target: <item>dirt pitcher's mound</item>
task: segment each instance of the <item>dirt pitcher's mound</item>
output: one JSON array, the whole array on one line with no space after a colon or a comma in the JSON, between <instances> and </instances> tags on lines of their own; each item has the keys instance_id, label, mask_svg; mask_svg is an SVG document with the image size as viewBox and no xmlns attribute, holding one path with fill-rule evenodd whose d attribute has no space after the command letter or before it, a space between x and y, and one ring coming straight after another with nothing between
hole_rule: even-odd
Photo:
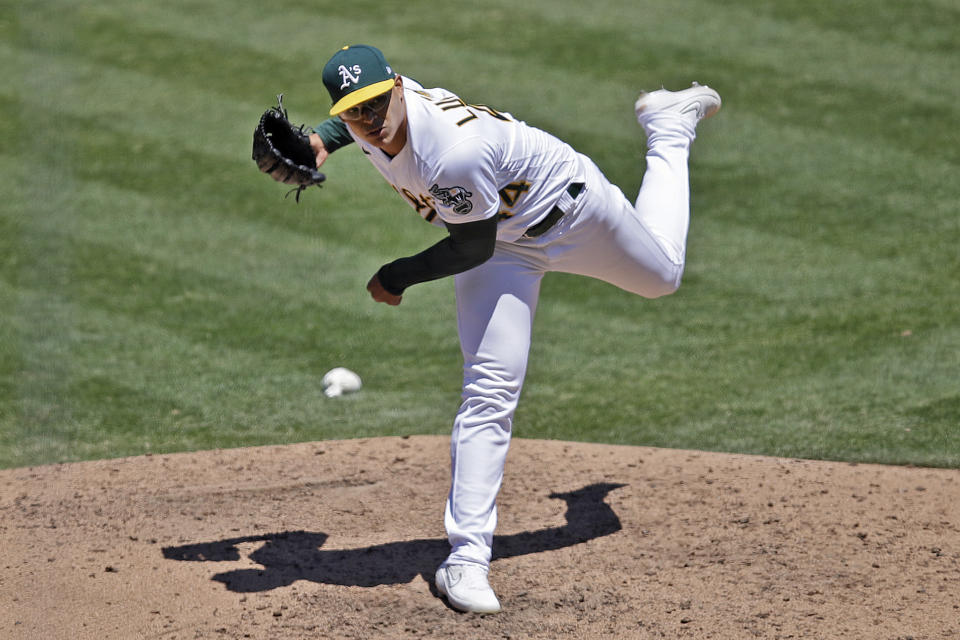
<instances>
[{"instance_id":1,"label":"dirt pitcher's mound","mask_svg":"<svg viewBox=\"0 0 960 640\"><path fill-rule=\"evenodd\" d=\"M500 616L459 614L436 597L432 574L447 552L441 521L449 468L447 438L413 437L346 441L136 458L0 471L0 638L27 640L173 638L279 639L334 638L768 638L935 639L960 637L960 473L956 471L843 464L625 447L515 439L508 461L491 580L505 607Z\"/></svg>"}]
</instances>

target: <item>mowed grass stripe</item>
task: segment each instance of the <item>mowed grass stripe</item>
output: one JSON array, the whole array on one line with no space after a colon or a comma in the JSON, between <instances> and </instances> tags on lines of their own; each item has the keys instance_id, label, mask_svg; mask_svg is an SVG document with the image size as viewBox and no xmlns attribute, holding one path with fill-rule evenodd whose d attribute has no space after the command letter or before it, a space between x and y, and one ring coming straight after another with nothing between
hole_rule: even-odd
<instances>
[{"instance_id":1,"label":"mowed grass stripe","mask_svg":"<svg viewBox=\"0 0 960 640\"><path fill-rule=\"evenodd\" d=\"M70 30L52 42L42 39L22 48L38 53L53 53L89 63L108 66L118 71L132 72L167 81L180 86L215 92L232 102L243 104L259 96L269 100L274 86L310 86L304 66L291 64L288 55L279 55L277 48L256 47L267 42L256 38L240 38L223 22L205 23L169 11L168 3L155 6L155 11L141 11L125 16L122 7L78 6L69 11ZM202 28L192 30L187 27L190 23ZM89 48L89 42L98 42L98 47ZM191 4L191 13L200 8ZM289 29L288 18L284 16L284 22Z\"/></svg>"},{"instance_id":2,"label":"mowed grass stripe","mask_svg":"<svg viewBox=\"0 0 960 640\"><path fill-rule=\"evenodd\" d=\"M63 265L60 270L68 281L60 284L65 298L80 305L155 324L195 342L257 352L264 359L290 359L313 363L314 373L321 374L335 359L366 352L370 340L388 324L378 321L377 312L363 308L360 285L352 296L344 291L340 305L324 303L307 296L265 290L243 280L209 276L189 268L175 265L175 255L165 263L151 256L128 251L119 246L80 239L67 232L48 230L47 234L60 235L65 251L59 258ZM431 323L413 330L409 340L428 341L439 352L445 344L451 355L456 346L450 331L441 332L445 339L441 342ZM421 349L405 342L396 348L396 353L421 353ZM431 357L427 354L422 362L426 374L430 374Z\"/></svg>"},{"instance_id":3,"label":"mowed grass stripe","mask_svg":"<svg viewBox=\"0 0 960 640\"><path fill-rule=\"evenodd\" d=\"M959 339L955 332L929 338L889 337L890 350L854 361L822 359L823 353L807 353L798 348L801 358L782 360L785 354L762 343L751 346L743 337L735 346L710 344L699 350L661 340L656 349L675 358L658 370L646 369L643 376L634 376L636 367L622 366L621 361L595 362L593 353L577 351L585 366L568 366L570 354L542 332L534 348L529 384L516 420L520 430L541 437L611 441L696 449L725 450L734 441L738 451L788 456L864 460L896 464L914 460L924 464L951 466L957 464L956 391L947 381L958 364L952 359L944 360L944 347ZM925 376L915 373L917 357L934 362ZM809 366L819 358L827 375L811 374ZM601 373L612 368L618 372L615 387ZM645 344L634 347L642 363ZM889 359L900 341L899 359ZM900 392L890 394L890 385L896 385ZM744 325L742 333L749 334L752 327Z\"/></svg>"},{"instance_id":4,"label":"mowed grass stripe","mask_svg":"<svg viewBox=\"0 0 960 640\"><path fill-rule=\"evenodd\" d=\"M750 78L757 78L767 82L779 75L771 72L776 69L791 69L795 75L799 73L810 75L820 83L811 85L810 90L796 91L794 96L806 96L821 103L797 104L793 115L806 115L815 119L827 108L836 111L836 116L851 118L853 122L860 121L862 126L869 125L872 134L883 134L884 130L900 126L897 120L888 119L890 106L896 107L901 115L908 115L927 104L927 109L921 109L923 117L940 117L945 110L955 109L956 100L952 99L950 87L954 85L948 66L941 64L943 59L935 55L925 59L912 57L900 47L895 47L885 42L870 42L866 45L853 48L849 55L851 62L872 61L875 66L865 73L863 64L851 64L852 72L863 74L857 78L848 74L831 78L827 74L836 65L824 65L817 56L828 50L833 56L840 46L850 42L850 38L836 33L836 41L830 40L834 33L832 29L821 33L812 28L809 22L801 22L795 25L791 22L772 21L769 28L775 35L766 39L759 38L753 33L745 33L741 30L724 30L717 28L728 22L742 24L742 11L730 9L724 11L716 11L706 38L698 41L702 50L709 50L712 44L746 44L753 43L754 49L734 48L745 59L752 60L763 59L767 69L753 69L754 73L739 73L752 70L742 64L732 64L738 60L727 55L720 55L718 60L724 63L716 66L729 68L740 77L740 81L729 89L733 91L749 92L755 95L762 93L750 84ZM589 56L579 57L584 61L582 69L572 68L552 55L558 48L554 47L529 47L544 52L545 60L550 61L548 67L596 75L596 70L591 65ZM911 87L903 87L899 79L913 74L919 69L923 69L926 77L940 69L941 76L934 79L931 87L921 96L915 82ZM781 45L797 42L791 30L793 28L812 42L819 42L820 46L803 49L810 55L798 57L792 47ZM606 54L629 61L632 56L628 55L631 37L622 45L623 38L612 40L608 38L603 40L611 46L622 46L627 49L620 56L616 50ZM604 75L620 82L628 79L618 74L636 74L628 63L607 71ZM450 25L450 31L456 32L456 22L449 24L448 19L459 15L463 19L464 11L450 12L436 11L432 18ZM669 41L675 41L675 34L683 25L675 25L675 29L659 29L649 32L641 31L644 42L651 42L650 37L659 33L671 33ZM731 43L729 35L722 43L712 43L708 35L718 33L739 34L742 40ZM524 60L524 69L530 69L529 49L524 48L503 62ZM237 42L232 47L215 49L207 52L214 58L221 58L229 52L238 53L242 50ZM872 105L870 110L859 109L834 109L831 102L824 103L824 100L839 100L839 105ZM219 26L219 34L225 38L233 37L239 40L236 30L226 28L231 22L227 20ZM596 41L596 36L601 34L591 33L590 28L582 28L578 31L584 39ZM125 40L120 33L114 42L129 42L131 48L140 34L133 33ZM668 49L655 59L659 61L671 59L672 50ZM212 25L201 23L208 45ZM755 17L750 24L755 28L766 23L764 19ZM691 3L690 11L697 11L708 6L702 3ZM608 20L609 28L618 27L623 22L612 18ZM204 49L196 51L189 59L203 59ZM276 27L289 33L289 23L277 23ZM907 101L890 99L898 90ZM779 91L776 85L768 87L767 93L775 94ZM155 69L171 69L161 62L154 65ZM121 55L111 56L105 58L122 61L126 58ZM494 29L499 22L495 20L488 23L488 29ZM422 15L411 12L412 19L422 20ZM255 56L238 55L239 59L262 56L262 51ZM312 45L322 32L306 41ZM790 82L791 75L781 74L785 82ZM665 44L654 38L652 43L658 46ZM900 131L893 131L889 135L899 137ZM565 46L564 50L576 50L576 47ZM860 118L852 118L850 113L857 113ZM193 47L185 46L186 52L191 52ZM291 52L296 51L296 45L291 44ZM116 29L122 29L122 25L114 23ZM652 29L648 21L641 23ZM156 16L150 15L151 25ZM143 65L148 64L149 60L144 58ZM756 49L764 45L768 47L761 50ZM808 65L798 69L797 64ZM253 78L257 77L257 73L250 73ZM517 43L507 43L516 48ZM451 42L463 43L451 38ZM138 10L137 16L145 15ZM509 18L503 16L501 23ZM502 47L498 51L510 50ZM461 56L454 56L457 61ZM241 30L240 37L245 34ZM640 39L640 35L633 37Z\"/></svg>"},{"instance_id":5,"label":"mowed grass stripe","mask_svg":"<svg viewBox=\"0 0 960 640\"><path fill-rule=\"evenodd\" d=\"M137 189L138 183L123 172L128 164L118 158L91 172L88 168L74 178L71 192L55 198L53 203L30 201L6 208L1 219L10 231L28 224L34 231L62 235L59 245L70 238L106 246L113 245L125 252L160 261L170 268L187 268L205 276L242 282L247 287L257 287L262 294L309 299L324 305L343 298L342 292L327 291L325 287L346 280L361 279L379 263L364 245L351 246L345 229L328 237L317 224L300 232L277 222L288 217L319 216L280 199L279 193L262 199L279 209L275 218L265 211L247 219L235 215L234 210L215 207L216 202L203 202L189 208L183 207L177 191L171 203L165 196L167 189ZM28 181L33 170L43 171L43 167L18 164L11 158L2 158L2 166L12 175L20 175ZM58 213L68 203L69 213ZM113 139L113 135L99 135L95 137ZM49 212L38 216L38 209Z\"/></svg>"},{"instance_id":6,"label":"mowed grass stripe","mask_svg":"<svg viewBox=\"0 0 960 640\"><path fill-rule=\"evenodd\" d=\"M415 212L401 203L397 196L355 149L345 150L327 170L330 178L322 190L314 188L303 194L301 206L282 198L289 189L262 176L249 158L252 130L264 105L249 108L249 113L231 112L219 96L202 91L177 90L175 85L144 75L76 62L64 57L45 55L18 55L0 46L0 60L14 64L40 65L47 70L50 85L62 80L68 83L61 91L67 97L52 110L49 97L42 92L25 93L18 107L33 109L41 131L59 129L57 147L40 147L62 160L74 160L69 169L87 179L99 178L167 200L173 209L187 210L196 206L214 207L250 218L266 217L295 230L332 238L331 242L348 242L356 238L355 225L383 202L389 202L394 215L378 218L369 231L373 243L387 239L412 242L435 231L420 222ZM102 76L112 78L104 84L105 97L93 99L70 99L72 90L84 95L84 86ZM176 120L189 112L173 105L178 100L190 103L209 103L212 107L198 111L199 116ZM128 96L127 104L118 103L111 95ZM357 189L365 181L369 186Z\"/></svg>"},{"instance_id":7,"label":"mowed grass stripe","mask_svg":"<svg viewBox=\"0 0 960 640\"><path fill-rule=\"evenodd\" d=\"M198 341L162 321L149 317L119 313L80 301L70 301L45 291L37 291L21 287L12 295L22 315L4 321L5 332L13 332L23 339L17 352L30 372L38 372L57 387L90 377L112 379L116 384L165 397L178 398L181 403L201 405L212 393L225 403L212 402L208 408L213 419L220 410L226 415L252 410L273 409L304 392L319 397L319 379L324 370L317 365L318 352L308 350L300 354L281 353L267 354L254 349L206 340ZM429 371L429 361L422 359L425 377L406 386L404 391L415 388L422 393L436 386ZM31 312L43 310L47 314L45 326L30 322ZM384 385L375 394L391 395L389 385ZM28 385L31 378L29 374L21 382ZM291 396L277 392L287 388ZM9 286L0 281L0 290Z\"/></svg>"},{"instance_id":8,"label":"mowed grass stripe","mask_svg":"<svg viewBox=\"0 0 960 640\"><path fill-rule=\"evenodd\" d=\"M677 295L663 301L613 304L602 285L581 285L577 279L550 280L544 285L530 378L550 386L531 385L526 393L535 423L546 425L557 412L547 408L560 398L565 411L576 413L583 398L604 397L610 390L606 370L618 371L616 408L627 422L632 411L644 422L678 421L692 427L721 421L733 430L744 422L743 408L773 404L768 412L748 411L753 420L775 419L781 427L764 423L764 429L791 428L791 418L831 430L836 425L869 431L883 424L918 429L927 405L950 406L959 356L948 347L959 340L952 313L935 291L917 291L902 277L910 263L903 259L867 261L821 246L710 221L706 234L716 239L717 253L725 246L720 234L723 226L745 255L706 264L694 258L688 270L695 277ZM943 439L931 449L923 440L915 443L929 463L951 459ZM592 334L610 336L609 341L594 337L580 350L568 337ZM758 266L780 264L796 253L795 271ZM950 421L940 421L941 438L957 437ZM791 407L787 418L775 408L780 404ZM685 446L708 446L689 438ZM576 363L569 360L571 350L581 357ZM695 393L676 395L680 389L695 389ZM577 290L589 297L574 301ZM803 406L812 416L801 417Z\"/></svg>"},{"instance_id":9,"label":"mowed grass stripe","mask_svg":"<svg viewBox=\"0 0 960 640\"><path fill-rule=\"evenodd\" d=\"M662 390L664 401L674 406L674 419L700 421L710 418L721 405L802 398L846 424L852 424L846 406L871 407L852 419L866 427L880 416L898 416L933 399L953 397L958 360L951 346L960 337L954 328L923 329L914 323L882 322L868 315L865 322L848 316L845 327L822 327L831 320L808 321L802 318L779 318L774 314L746 316L730 309L733 326L719 329L705 320L697 307L679 306L674 314L656 314L639 307L635 321L673 328L648 332L622 330L603 321L603 304L597 307L592 329L598 333L615 327L617 339L593 339L583 347L571 346L567 336L589 336L589 328L573 326L562 332L554 328L565 313L546 302L541 310L530 374L534 383L527 394L538 394L539 384L559 383L574 399L599 394L609 385L607 370L617 371L617 404L626 396L641 416L646 413L648 389ZM724 314L722 308L709 305L717 314ZM695 389L693 393L679 394L680 389ZM913 327L907 336L903 327Z\"/></svg>"},{"instance_id":10,"label":"mowed grass stripe","mask_svg":"<svg viewBox=\"0 0 960 640\"><path fill-rule=\"evenodd\" d=\"M939 3L919 2L907 6L893 0L857 5L811 5L801 0L773 5L759 0L747 0L719 5L708 0L666 0L627 7L617 0L598 0L585 7L575 0L527 3L533 16L523 24L546 22L551 27L542 31L548 35L559 23L574 23L577 30L596 31L594 41L605 45L578 49L540 43L528 46L548 57L550 49L566 48L571 56L588 64L593 54L624 62L610 71L628 72L643 69L696 71L700 69L736 71L738 60L750 67L757 60L787 76L812 77L867 86L881 84L891 87L891 101L917 94L940 105L950 105L958 90L950 67L942 63L957 51L954 28L957 6L946 12ZM531 41L517 38L504 44L518 50ZM494 7L505 8L512 6L509 0L495 0ZM645 53L635 62L633 51ZM771 73L759 77L774 80ZM471 16L460 13L464 22Z\"/></svg>"},{"instance_id":11,"label":"mowed grass stripe","mask_svg":"<svg viewBox=\"0 0 960 640\"><path fill-rule=\"evenodd\" d=\"M947 178L952 172L950 166L873 140L847 136L842 129L823 129L815 131L789 123L774 124L769 120L733 111L714 121L708 121L693 153L691 164L693 219L722 217L749 226L791 237L806 237L812 242L831 244L864 254L890 255L891 243L916 232L935 242L941 233L956 228L955 218L946 215L949 202L960 195L960 188Z\"/></svg>"},{"instance_id":12,"label":"mowed grass stripe","mask_svg":"<svg viewBox=\"0 0 960 640\"><path fill-rule=\"evenodd\" d=\"M456 384L446 388L425 377L427 384L391 389L389 372L371 372L367 379L376 391L343 403L331 403L320 394L319 375L288 358L266 357L214 344L192 342L169 330L143 321L51 299L48 294L21 290L15 294L21 308L42 309L68 319L52 332L37 333L35 325L13 327L23 368L11 379L15 394L4 406L0 427L11 445L0 453L0 466L31 460L72 460L159 451L334 438L446 430L449 416L444 406L455 394Z\"/></svg>"},{"instance_id":13,"label":"mowed grass stripe","mask_svg":"<svg viewBox=\"0 0 960 640\"><path fill-rule=\"evenodd\" d=\"M859 41L888 42L904 49L936 53L956 52L956 26L960 21L960 7L950 0L932 1L920 1L907 4L895 2L851 3L836 5L825 3L812 4L803 0L784 0L773 4L762 0L741 0L737 4L754 14L804 25L815 25L823 31L836 31Z\"/></svg>"},{"instance_id":14,"label":"mowed grass stripe","mask_svg":"<svg viewBox=\"0 0 960 640\"><path fill-rule=\"evenodd\" d=\"M277 240L273 259L270 246L249 242L230 247L180 245L176 238L160 239L170 222L133 214L129 222L160 225L151 231L118 223L112 227L109 219L96 220L96 198L87 202L81 188L75 203L82 206L67 220L35 218L17 240L29 240L25 247L11 246L11 251L20 253L20 260L6 268L8 281L51 288L70 300L152 322L183 334L197 342L263 351L263 358L301 357L314 359L320 373L333 362L364 355L372 334L390 327L397 319L387 310L369 303L362 285L372 268L355 268L352 280L340 267L329 269L333 278L320 266L317 276L310 277L308 264L288 270L296 258L298 237ZM415 326L418 342L427 341L448 360L456 350L453 326L449 326L451 305L440 283L424 286L416 295L426 305L410 309L421 321ZM406 341L397 348L398 356L418 357L422 349ZM192 228L187 221L178 232L187 235L199 231L218 232L202 223ZM252 265L244 252L249 251L262 260ZM251 237L268 236L257 228L250 228ZM430 359L421 362L426 374L430 373ZM291 261L285 261L285 246L290 246ZM89 205L90 220L83 216Z\"/></svg>"},{"instance_id":15,"label":"mowed grass stripe","mask_svg":"<svg viewBox=\"0 0 960 640\"><path fill-rule=\"evenodd\" d=\"M21 85L4 85L1 93L20 99L24 104L45 107L56 113L88 117L116 128L167 141L190 151L211 151L233 158L249 158L253 129L264 107L252 95L250 103L239 103L211 91L145 73L126 71L113 66L76 58L60 53L17 49L0 42L0 61L16 68L40 69ZM228 128L230 123L245 123L244 134ZM133 146L139 141L131 140Z\"/></svg>"},{"instance_id":16,"label":"mowed grass stripe","mask_svg":"<svg viewBox=\"0 0 960 640\"><path fill-rule=\"evenodd\" d=\"M33 98L17 106L31 108L38 122L50 129L60 128L57 147L39 147L40 153L50 152L42 161L69 161L69 171L80 180L109 182L121 190L135 190L153 199L152 210L162 217L183 217L182 212L213 210L255 221L260 220L317 238L323 249L356 243L359 250L370 250L367 241L356 238L356 223L375 219L368 236L375 242L390 239L411 245L440 232L421 222L414 211L404 205L358 153L344 153L331 173L365 173L373 187L360 193L353 181L332 178L322 190L313 188L304 194L300 205L282 196L290 189L269 180L257 171L246 150L241 155L230 152L229 145L243 137L246 144L253 126L217 132L180 129L177 137L166 137L165 132L137 131L137 121L125 123L76 102L67 111L52 111ZM200 145L196 134L224 135L225 144ZM370 213L382 202L390 202L392 215L384 216ZM123 223L122 206L107 208ZM24 145L40 141L25 140Z\"/></svg>"}]
</instances>

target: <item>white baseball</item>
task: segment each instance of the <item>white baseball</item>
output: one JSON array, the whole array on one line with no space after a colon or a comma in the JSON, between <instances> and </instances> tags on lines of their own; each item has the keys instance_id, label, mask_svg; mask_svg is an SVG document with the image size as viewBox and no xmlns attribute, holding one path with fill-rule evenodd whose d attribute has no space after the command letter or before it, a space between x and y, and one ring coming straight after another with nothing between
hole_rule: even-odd
<instances>
[{"instance_id":1,"label":"white baseball","mask_svg":"<svg viewBox=\"0 0 960 640\"><path fill-rule=\"evenodd\" d=\"M324 376L322 382L324 393L327 397L337 397L347 393L355 392L361 389L362 385L361 378L354 372L348 369L341 367L337 367L327 372Z\"/></svg>"}]
</instances>

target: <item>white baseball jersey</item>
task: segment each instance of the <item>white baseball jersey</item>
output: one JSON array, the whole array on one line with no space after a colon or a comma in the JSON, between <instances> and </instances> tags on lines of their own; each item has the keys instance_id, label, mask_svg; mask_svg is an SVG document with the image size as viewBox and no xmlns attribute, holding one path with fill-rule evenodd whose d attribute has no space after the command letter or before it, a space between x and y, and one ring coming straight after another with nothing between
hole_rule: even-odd
<instances>
[{"instance_id":1,"label":"white baseball jersey","mask_svg":"<svg viewBox=\"0 0 960 640\"><path fill-rule=\"evenodd\" d=\"M674 292L679 285L684 268L689 215L688 159L697 120L687 112L665 109L646 114L640 122L647 133L646 169L636 201L630 201L592 161L553 136L485 106L470 105L444 89L427 89L404 77L408 137L402 150L394 158L348 132L389 183L426 219L436 224L473 222L498 216L498 241L491 257L481 264L456 274L457 325L464 361L463 394L451 437L451 485L443 519L452 550L445 565L472 564L489 567L497 518L496 502L512 431L513 419L526 373L534 318L543 276L550 272L563 272L596 278L651 299ZM542 220L555 205L564 212L544 234L521 240L525 231ZM576 199L566 190L571 183L583 183Z\"/></svg>"},{"instance_id":2,"label":"white baseball jersey","mask_svg":"<svg viewBox=\"0 0 960 640\"><path fill-rule=\"evenodd\" d=\"M583 182L585 173L581 157L570 146L553 136L484 105L470 105L443 88L425 89L418 83L404 76L408 137L402 152L393 157L349 132L377 169L423 218L437 225L472 222L499 216L498 240L511 242L516 240L529 228L541 220L559 202L570 182Z\"/></svg>"}]
</instances>

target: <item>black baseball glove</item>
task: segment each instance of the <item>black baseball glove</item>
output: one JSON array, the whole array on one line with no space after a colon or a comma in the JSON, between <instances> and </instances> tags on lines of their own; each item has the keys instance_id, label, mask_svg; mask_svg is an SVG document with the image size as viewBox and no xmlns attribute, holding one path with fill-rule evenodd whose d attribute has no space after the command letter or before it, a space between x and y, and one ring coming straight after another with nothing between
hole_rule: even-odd
<instances>
[{"instance_id":1,"label":"black baseball glove","mask_svg":"<svg viewBox=\"0 0 960 640\"><path fill-rule=\"evenodd\" d=\"M282 93L278 97L278 106L268 109L262 116L254 132L252 157L261 172L268 174L276 181L297 187L286 194L296 192L297 203L302 190L314 185L320 186L326 179L325 175L316 169L316 156L310 145L308 132L304 132L304 125L296 127L288 121L287 113L282 104Z\"/></svg>"}]
</instances>

